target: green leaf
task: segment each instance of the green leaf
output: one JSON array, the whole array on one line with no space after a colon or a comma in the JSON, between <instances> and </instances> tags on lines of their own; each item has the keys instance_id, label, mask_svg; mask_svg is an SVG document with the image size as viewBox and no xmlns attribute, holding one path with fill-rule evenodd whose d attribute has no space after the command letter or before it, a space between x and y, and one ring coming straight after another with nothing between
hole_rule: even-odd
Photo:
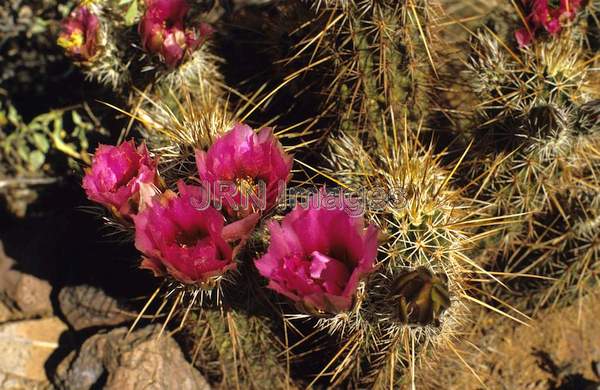
<instances>
[{"instance_id":1,"label":"green leaf","mask_svg":"<svg viewBox=\"0 0 600 390\"><path fill-rule=\"evenodd\" d=\"M29 157L30 153L30 149L23 143L19 143L17 146L17 153L20 158L24 161L27 161Z\"/></svg>"},{"instance_id":2,"label":"green leaf","mask_svg":"<svg viewBox=\"0 0 600 390\"><path fill-rule=\"evenodd\" d=\"M33 136L33 141L38 150L42 152L43 153L47 153L49 148L49 142L47 138L44 134L40 133L34 133Z\"/></svg>"},{"instance_id":3,"label":"green leaf","mask_svg":"<svg viewBox=\"0 0 600 390\"><path fill-rule=\"evenodd\" d=\"M18 113L16 109L12 106L9 107L8 119L14 126L18 126L20 124L21 120L21 118Z\"/></svg>"},{"instance_id":4,"label":"green leaf","mask_svg":"<svg viewBox=\"0 0 600 390\"><path fill-rule=\"evenodd\" d=\"M34 150L29 156L29 166L31 171L36 171L40 169L44 163L45 161L45 154L38 150Z\"/></svg>"},{"instance_id":5,"label":"green leaf","mask_svg":"<svg viewBox=\"0 0 600 390\"><path fill-rule=\"evenodd\" d=\"M30 31L31 34L39 34L44 33L46 32L48 28L49 22L41 18L37 17L36 17Z\"/></svg>"}]
</instances>

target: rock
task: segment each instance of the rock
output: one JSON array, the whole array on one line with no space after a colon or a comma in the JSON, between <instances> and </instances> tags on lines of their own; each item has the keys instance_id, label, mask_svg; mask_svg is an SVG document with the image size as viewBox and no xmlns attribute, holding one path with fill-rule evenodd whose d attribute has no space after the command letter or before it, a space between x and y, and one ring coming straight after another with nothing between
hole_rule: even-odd
<instances>
[{"instance_id":1,"label":"rock","mask_svg":"<svg viewBox=\"0 0 600 390\"><path fill-rule=\"evenodd\" d=\"M0 295L10 302L10 306L14 306L21 313L12 313L8 319L23 318L30 318L51 315L53 309L50 297L52 288L48 282L26 273L14 269L15 261L5 254L2 243L0 241Z\"/></svg>"},{"instance_id":2,"label":"rock","mask_svg":"<svg viewBox=\"0 0 600 390\"><path fill-rule=\"evenodd\" d=\"M10 320L11 320L14 314L12 310L6 304L1 301L0 302L0 324L1 324Z\"/></svg>"},{"instance_id":3,"label":"rock","mask_svg":"<svg viewBox=\"0 0 600 390\"><path fill-rule=\"evenodd\" d=\"M12 322L0 325L0 383L4 383L0 388L20 388L15 384L22 383L28 384L23 388L36 388L30 383L36 383L43 387L48 383L45 366L47 360L59 346L59 338L68 327L56 317Z\"/></svg>"},{"instance_id":4,"label":"rock","mask_svg":"<svg viewBox=\"0 0 600 390\"><path fill-rule=\"evenodd\" d=\"M7 390L50 390L53 388L49 382L42 382L31 380L21 377L9 374L0 373L0 389Z\"/></svg>"},{"instance_id":5,"label":"rock","mask_svg":"<svg viewBox=\"0 0 600 390\"><path fill-rule=\"evenodd\" d=\"M90 389L94 387L117 390L152 389L210 390L209 386L201 374L186 361L177 343L170 337L164 334L157 339L160 327L155 324L134 332L126 337L128 329L124 327L113 330L107 333L99 333L86 340L76 355L71 353L57 368L55 384L61 389Z\"/></svg>"},{"instance_id":6,"label":"rock","mask_svg":"<svg viewBox=\"0 0 600 390\"><path fill-rule=\"evenodd\" d=\"M132 320L132 316L126 315L124 311L119 308L117 301L113 298L106 295L101 289L86 285L72 286L63 288L59 293L58 299L60 308L67 321L75 330L79 330L96 326L114 326Z\"/></svg>"},{"instance_id":7,"label":"rock","mask_svg":"<svg viewBox=\"0 0 600 390\"><path fill-rule=\"evenodd\" d=\"M11 270L14 274L17 281L7 292L9 296L15 303L22 313L29 317L38 316L50 315L53 309L50 297L52 288L48 282L37 278L31 275L22 273L18 271Z\"/></svg>"}]
</instances>

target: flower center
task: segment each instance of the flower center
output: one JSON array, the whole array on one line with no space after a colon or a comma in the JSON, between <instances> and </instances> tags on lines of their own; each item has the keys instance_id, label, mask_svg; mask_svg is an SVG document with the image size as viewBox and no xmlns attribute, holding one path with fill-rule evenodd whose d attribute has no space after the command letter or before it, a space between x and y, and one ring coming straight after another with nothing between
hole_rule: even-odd
<instances>
[{"instance_id":1,"label":"flower center","mask_svg":"<svg viewBox=\"0 0 600 390\"><path fill-rule=\"evenodd\" d=\"M178 245L183 248L193 247L196 243L206 237L206 233L202 230L196 230L194 231L182 231L177 234L175 240Z\"/></svg>"},{"instance_id":2,"label":"flower center","mask_svg":"<svg viewBox=\"0 0 600 390\"><path fill-rule=\"evenodd\" d=\"M248 176L247 176L243 178L236 178L235 180L235 184L237 189L239 193L245 195L253 193L256 193L256 191L258 187L253 178Z\"/></svg>"},{"instance_id":3,"label":"flower center","mask_svg":"<svg viewBox=\"0 0 600 390\"><path fill-rule=\"evenodd\" d=\"M76 48L82 46L84 42L84 36L81 30L77 29L67 36L63 35L60 36L57 41L58 45L66 49Z\"/></svg>"},{"instance_id":4,"label":"flower center","mask_svg":"<svg viewBox=\"0 0 600 390\"><path fill-rule=\"evenodd\" d=\"M175 21L171 19L167 18L163 23L163 27L166 29L169 29L173 27L175 23Z\"/></svg>"},{"instance_id":5,"label":"flower center","mask_svg":"<svg viewBox=\"0 0 600 390\"><path fill-rule=\"evenodd\" d=\"M326 292L336 294L341 294L345 287L350 277L350 273L347 267L340 261L323 254L317 251L311 253L310 273L312 277L319 281Z\"/></svg>"},{"instance_id":6,"label":"flower center","mask_svg":"<svg viewBox=\"0 0 600 390\"><path fill-rule=\"evenodd\" d=\"M126 185L133 179L138 175L139 169L139 160L138 160L127 155L123 154L123 158L121 161L125 163L124 170L119 172L119 170L124 168L121 167L114 172L117 178L117 182L115 184L116 187L118 187Z\"/></svg>"}]
</instances>

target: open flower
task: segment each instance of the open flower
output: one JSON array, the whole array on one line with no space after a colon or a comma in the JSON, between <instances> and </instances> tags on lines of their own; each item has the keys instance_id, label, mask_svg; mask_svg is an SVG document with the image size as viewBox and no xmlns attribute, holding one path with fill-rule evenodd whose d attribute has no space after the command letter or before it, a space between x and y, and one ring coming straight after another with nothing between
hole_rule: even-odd
<instances>
[{"instance_id":1,"label":"open flower","mask_svg":"<svg viewBox=\"0 0 600 390\"><path fill-rule=\"evenodd\" d=\"M515 34L519 46L523 47L528 45L534 38L534 34L541 28L551 35L556 36L562 29L562 27L575 18L576 14L582 5L582 0L523 0L524 5L528 7L529 13L526 18L527 26L518 30Z\"/></svg>"},{"instance_id":2,"label":"open flower","mask_svg":"<svg viewBox=\"0 0 600 390\"><path fill-rule=\"evenodd\" d=\"M86 173L83 179L83 187L89 199L105 206L117 214L125 217L129 217L137 212L154 194L154 188L158 181L155 161L151 158L145 145L143 144L136 148L134 141L130 140L118 146L100 145L94 155L91 168L87 169Z\"/></svg>"},{"instance_id":3,"label":"open flower","mask_svg":"<svg viewBox=\"0 0 600 390\"><path fill-rule=\"evenodd\" d=\"M145 50L154 54L158 54L168 67L172 68L178 65L186 55L197 49L212 32L212 28L203 22L192 28L185 26L185 19L189 10L189 6L185 0L145 0L146 10L141 20L138 28Z\"/></svg>"},{"instance_id":4,"label":"open flower","mask_svg":"<svg viewBox=\"0 0 600 390\"><path fill-rule=\"evenodd\" d=\"M320 312L337 313L350 309L360 280L373 270L377 252L377 230L372 224L365 229L363 217L351 217L344 210L325 207L311 203L307 209L298 207L286 216L281 223L270 222L268 226L271 234L271 241L267 253L255 262L258 272L269 280L268 287L296 302L301 308L310 312Z\"/></svg>"},{"instance_id":5,"label":"open flower","mask_svg":"<svg viewBox=\"0 0 600 390\"><path fill-rule=\"evenodd\" d=\"M210 187L213 198L221 203L229 216L233 217L242 218L251 213L260 210L267 210L274 206L285 185L289 180L293 160L291 156L285 153L281 145L272 132L271 128L263 128L257 133L248 126L241 124L236 124L230 131L214 142L207 152L201 151L196 151L196 161L200 179Z\"/></svg>"},{"instance_id":6,"label":"open flower","mask_svg":"<svg viewBox=\"0 0 600 390\"><path fill-rule=\"evenodd\" d=\"M77 6L61 24L61 30L58 37L57 44L64 48L67 54L76 61L91 62L99 52L98 39L100 24L98 17L92 13L88 7L84 6Z\"/></svg>"},{"instance_id":7,"label":"open flower","mask_svg":"<svg viewBox=\"0 0 600 390\"><path fill-rule=\"evenodd\" d=\"M204 196L200 188L178 182L179 196L171 191L167 191L159 197L155 197L147 208L134 217L135 227L135 247L144 254L141 267L152 270L158 277L168 275L183 283L190 284L206 284L237 266L234 260L235 255L256 224L259 217L255 214L231 224L225 226L223 215L211 206L201 210L192 205ZM230 243L236 244L233 248Z\"/></svg>"}]
</instances>

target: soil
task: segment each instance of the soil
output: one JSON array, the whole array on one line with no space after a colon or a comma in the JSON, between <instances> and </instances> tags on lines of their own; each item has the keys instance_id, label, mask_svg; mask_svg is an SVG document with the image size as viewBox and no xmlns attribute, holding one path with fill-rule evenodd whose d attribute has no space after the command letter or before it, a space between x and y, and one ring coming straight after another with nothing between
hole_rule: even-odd
<instances>
[{"instance_id":1,"label":"soil","mask_svg":"<svg viewBox=\"0 0 600 390\"><path fill-rule=\"evenodd\" d=\"M533 318L530 322L530 326L520 325L511 320L499 319L496 314L482 313L477 329L468 340L454 346L478 377L479 381L473 374L459 359L449 360L450 354L445 355L436 366L427 371L424 376L428 388L433 381L438 385L447 384L441 388L466 390L471 389L502 389L595 390L600 389L600 322L597 318L600 311L600 288L588 295L581 298L572 306L558 309L548 309Z\"/></svg>"}]
</instances>

